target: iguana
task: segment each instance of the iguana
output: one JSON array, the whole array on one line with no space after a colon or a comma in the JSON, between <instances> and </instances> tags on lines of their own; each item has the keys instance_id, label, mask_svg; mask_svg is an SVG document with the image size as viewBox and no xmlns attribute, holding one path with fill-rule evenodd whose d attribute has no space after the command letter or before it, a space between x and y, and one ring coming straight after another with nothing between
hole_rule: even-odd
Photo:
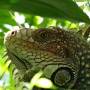
<instances>
[{"instance_id":1,"label":"iguana","mask_svg":"<svg viewBox=\"0 0 90 90\"><path fill-rule=\"evenodd\" d=\"M43 70L44 74L43 76L52 80L54 84L60 87L62 87L66 89L86 90L90 90L90 44L89 44L79 35L72 31L64 30L63 30L59 28L56 27L52 28L41 28L37 29L23 28L19 30L17 30L9 31L5 36L4 41L6 48L8 56L11 60L12 63L14 64L21 74L24 81L30 81L34 74L40 70Z\"/></svg>"}]
</instances>

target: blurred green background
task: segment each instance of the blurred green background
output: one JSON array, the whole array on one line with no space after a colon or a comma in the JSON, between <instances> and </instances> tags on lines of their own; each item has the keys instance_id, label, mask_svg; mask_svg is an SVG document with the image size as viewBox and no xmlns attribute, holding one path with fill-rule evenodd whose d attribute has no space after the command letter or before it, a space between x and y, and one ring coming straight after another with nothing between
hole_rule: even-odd
<instances>
[{"instance_id":1,"label":"blurred green background","mask_svg":"<svg viewBox=\"0 0 90 90\"><path fill-rule=\"evenodd\" d=\"M43 0L0 0L0 90L22 90L22 83L17 89L15 86L15 81L13 78L13 73L12 75L13 70L13 66L10 66L9 68L10 61L6 61L7 57L4 57L5 51L5 47L3 42L5 33L9 31L9 30L13 30L13 28L18 28L18 26L20 26L28 28L34 28L32 29L43 27L55 26L66 29L71 30L77 31L82 30L86 30L90 25L90 0L45 0L47 1ZM42 80L46 81L45 80L49 82L51 86L48 86L38 85L36 86L42 87L53 88L52 83L45 79ZM31 83L33 82L32 80L29 86L28 85L26 86L30 89L35 85ZM39 76L41 75L41 72L38 72ZM35 79L37 80L38 79L34 77L34 79ZM77 2L77 6L76 4ZM30 86L31 84L31 88Z\"/></svg>"}]
</instances>

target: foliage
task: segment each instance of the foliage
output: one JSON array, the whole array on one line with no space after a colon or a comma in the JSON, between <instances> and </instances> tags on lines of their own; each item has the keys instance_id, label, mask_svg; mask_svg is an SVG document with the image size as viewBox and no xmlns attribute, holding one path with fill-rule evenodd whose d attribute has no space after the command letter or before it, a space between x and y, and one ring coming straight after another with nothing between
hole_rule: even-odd
<instances>
[{"instance_id":1,"label":"foliage","mask_svg":"<svg viewBox=\"0 0 90 90\"><path fill-rule=\"evenodd\" d=\"M10 61L6 62L6 58L8 57L3 57L5 52L3 41L4 39L4 35L7 31L12 30L14 26L19 25L20 25L27 28L38 28L43 27L56 26L67 29L74 30L78 30L83 28L89 25L87 24L86 23L88 23L90 24L90 20L89 18L80 8L81 7L88 15L90 15L90 13L88 14L88 13L90 9L90 4L88 0L54 0L34 0L1 0L0 3L0 90L18 90L22 90L22 82L19 86L18 89L15 86L15 82L13 78L13 66L10 66L9 68ZM80 7L78 7L73 1L83 2L83 4L81 4ZM31 86L34 84L32 84L33 78L30 84ZM80 23L81 22L87 22L85 23ZM38 85L36 85L40 87L42 86ZM72 20L70 21L67 20ZM41 75L40 72L39 74ZM29 88L31 88L30 86ZM17 11L19 12L16 12ZM33 14L35 15L32 15ZM37 16L38 15L40 16ZM52 17L54 18L51 18ZM41 80L42 82L42 79Z\"/></svg>"},{"instance_id":2,"label":"foliage","mask_svg":"<svg viewBox=\"0 0 90 90\"><path fill-rule=\"evenodd\" d=\"M83 11L76 5L78 4L76 4L71 0L34 0L36 1L32 0L26 0L28 1L24 0L10 0L6 1L8 0L2 0L4 1L0 2L0 6L1 4L0 8L4 9L3 8L12 10L21 12L30 14L30 13L43 16L46 17L62 18L70 20L79 21L83 22L90 23L90 20L84 12L83 14ZM5 7L6 6L8 7Z\"/></svg>"}]
</instances>

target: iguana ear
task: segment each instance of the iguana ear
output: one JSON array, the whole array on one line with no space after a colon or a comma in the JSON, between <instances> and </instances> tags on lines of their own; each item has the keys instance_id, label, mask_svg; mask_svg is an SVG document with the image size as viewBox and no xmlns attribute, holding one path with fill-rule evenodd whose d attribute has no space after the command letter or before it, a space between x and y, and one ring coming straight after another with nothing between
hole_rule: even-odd
<instances>
[{"instance_id":1,"label":"iguana ear","mask_svg":"<svg viewBox=\"0 0 90 90\"><path fill-rule=\"evenodd\" d=\"M51 78L54 83L59 86L62 87L68 88L70 85L71 84L73 83L70 83L74 80L74 76L72 72L69 68L65 67L61 67L63 68L59 68L53 73Z\"/></svg>"}]
</instances>

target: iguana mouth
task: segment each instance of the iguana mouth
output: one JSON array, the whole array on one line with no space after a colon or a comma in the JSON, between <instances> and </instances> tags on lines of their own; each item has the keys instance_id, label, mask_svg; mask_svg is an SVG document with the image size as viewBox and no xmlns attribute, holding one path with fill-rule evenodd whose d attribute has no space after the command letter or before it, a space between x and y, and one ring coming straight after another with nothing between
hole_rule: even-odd
<instances>
[{"instance_id":1,"label":"iguana mouth","mask_svg":"<svg viewBox=\"0 0 90 90\"><path fill-rule=\"evenodd\" d=\"M20 58L12 52L11 52L7 50L8 52L7 51L8 56L12 61L12 63L16 65L17 68L19 68L19 70L27 70L27 69L32 67L32 66L27 60Z\"/></svg>"}]
</instances>

